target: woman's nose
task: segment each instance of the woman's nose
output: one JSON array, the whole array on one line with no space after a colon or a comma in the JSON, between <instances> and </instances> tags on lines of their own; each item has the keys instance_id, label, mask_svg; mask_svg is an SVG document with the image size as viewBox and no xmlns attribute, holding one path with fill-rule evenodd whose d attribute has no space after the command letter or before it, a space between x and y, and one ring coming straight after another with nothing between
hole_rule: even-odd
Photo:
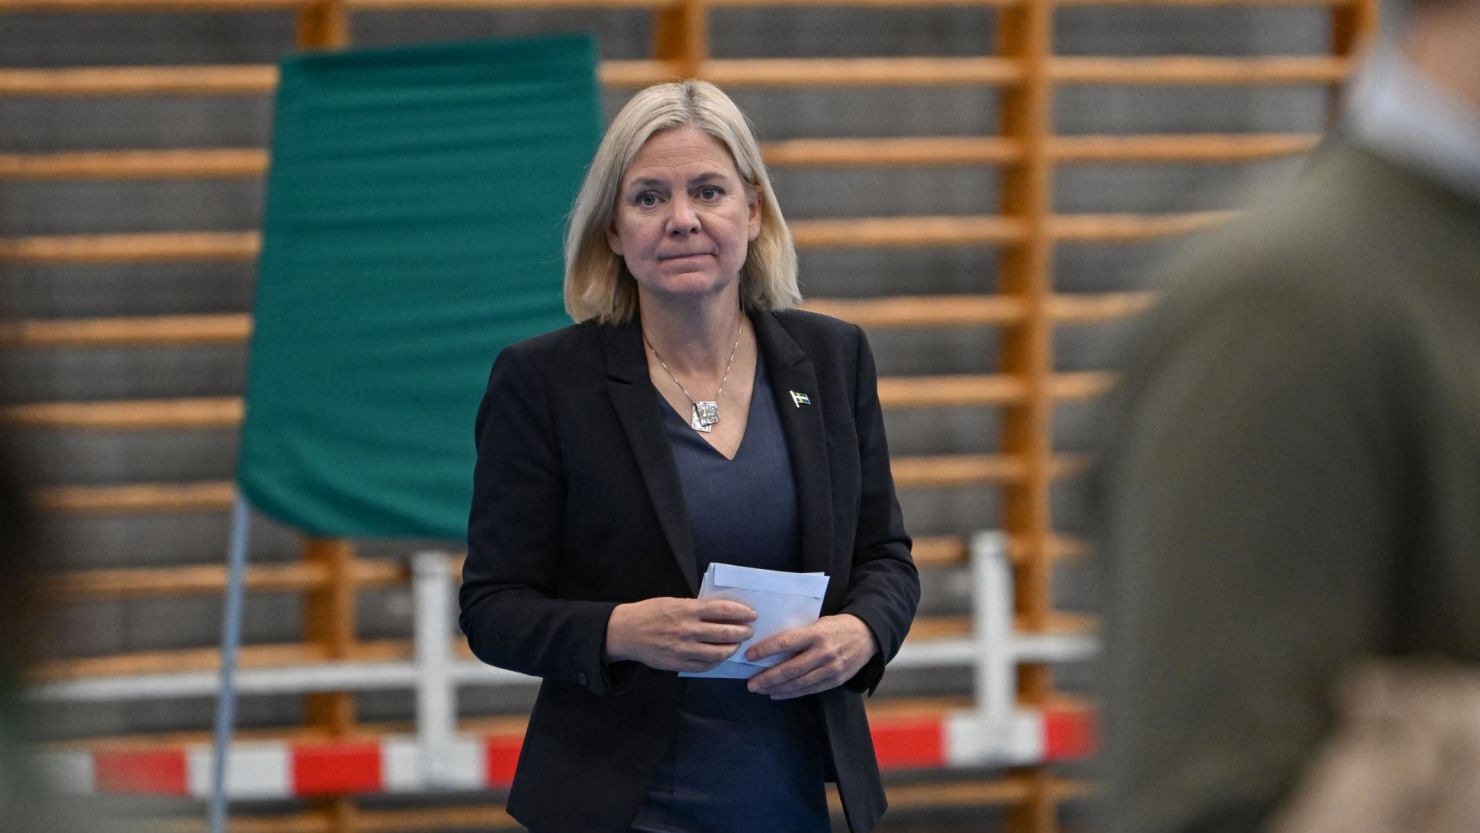
<instances>
[{"instance_id":1,"label":"woman's nose","mask_svg":"<svg viewBox=\"0 0 1480 833\"><path fill-rule=\"evenodd\" d=\"M679 196L673 200L670 221L670 234L676 236L682 236L695 233L699 230L699 223L698 216L691 201L687 197Z\"/></svg>"}]
</instances>

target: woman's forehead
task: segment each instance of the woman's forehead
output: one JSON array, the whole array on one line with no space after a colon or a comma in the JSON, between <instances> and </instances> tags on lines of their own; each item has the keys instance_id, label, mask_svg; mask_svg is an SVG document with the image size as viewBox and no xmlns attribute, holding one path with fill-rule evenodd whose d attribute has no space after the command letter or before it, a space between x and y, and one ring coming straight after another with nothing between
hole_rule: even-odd
<instances>
[{"instance_id":1,"label":"woman's forehead","mask_svg":"<svg viewBox=\"0 0 1480 833\"><path fill-rule=\"evenodd\" d=\"M669 178L677 174L689 178L705 174L739 178L739 173L727 146L715 137L691 125L655 132L646 140L623 174L622 181L628 182L641 178Z\"/></svg>"}]
</instances>

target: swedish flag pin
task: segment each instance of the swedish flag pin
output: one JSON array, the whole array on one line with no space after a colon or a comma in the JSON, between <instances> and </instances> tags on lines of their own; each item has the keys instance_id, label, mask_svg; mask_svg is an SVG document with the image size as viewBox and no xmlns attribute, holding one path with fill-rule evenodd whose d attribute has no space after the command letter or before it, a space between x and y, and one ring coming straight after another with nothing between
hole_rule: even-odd
<instances>
[{"instance_id":1,"label":"swedish flag pin","mask_svg":"<svg viewBox=\"0 0 1480 833\"><path fill-rule=\"evenodd\" d=\"M803 405L810 405L811 403L810 397L806 394L791 390L790 394L793 400L795 407L799 408Z\"/></svg>"}]
</instances>

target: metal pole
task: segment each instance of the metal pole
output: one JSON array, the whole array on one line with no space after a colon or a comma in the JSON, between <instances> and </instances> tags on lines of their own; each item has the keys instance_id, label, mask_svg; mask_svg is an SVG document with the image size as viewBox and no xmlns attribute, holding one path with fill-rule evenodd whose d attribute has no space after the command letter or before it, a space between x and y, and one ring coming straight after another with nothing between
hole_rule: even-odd
<instances>
[{"instance_id":1,"label":"metal pole","mask_svg":"<svg viewBox=\"0 0 1480 833\"><path fill-rule=\"evenodd\" d=\"M453 578L444 553L421 552L413 555L413 572L415 607L415 653L418 672L416 687L416 704L418 751L424 784L434 786L445 782L448 774L444 773L453 743L456 717L456 690L452 675L451 637L450 633L451 601L454 590Z\"/></svg>"},{"instance_id":2,"label":"metal pole","mask_svg":"<svg viewBox=\"0 0 1480 833\"><path fill-rule=\"evenodd\" d=\"M1011 571L1006 552L1006 537L1002 532L984 531L971 536L970 567L972 582L973 634L976 645L975 691L976 709L990 725L1007 725L1016 709L1016 657L1013 648L1013 591Z\"/></svg>"},{"instance_id":3,"label":"metal pole","mask_svg":"<svg viewBox=\"0 0 1480 833\"><path fill-rule=\"evenodd\" d=\"M244 496L238 494L234 502L228 559L228 579L225 591L222 625L220 678L215 719L212 767L212 790L209 811L209 833L225 833L227 821L226 768L235 716L236 696L234 681L238 648L241 640L241 626L244 590L244 577L250 518L249 507Z\"/></svg>"}]
</instances>

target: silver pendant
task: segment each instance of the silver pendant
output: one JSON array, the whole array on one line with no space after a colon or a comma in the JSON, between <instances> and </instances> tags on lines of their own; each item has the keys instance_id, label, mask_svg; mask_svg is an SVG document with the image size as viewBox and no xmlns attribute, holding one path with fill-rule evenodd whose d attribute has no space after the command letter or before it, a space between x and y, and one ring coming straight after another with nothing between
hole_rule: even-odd
<instances>
[{"instance_id":1,"label":"silver pendant","mask_svg":"<svg viewBox=\"0 0 1480 833\"><path fill-rule=\"evenodd\" d=\"M690 426L694 430L705 433L711 433L714 425L719 421L718 403L714 401L698 401L693 403Z\"/></svg>"}]
</instances>

